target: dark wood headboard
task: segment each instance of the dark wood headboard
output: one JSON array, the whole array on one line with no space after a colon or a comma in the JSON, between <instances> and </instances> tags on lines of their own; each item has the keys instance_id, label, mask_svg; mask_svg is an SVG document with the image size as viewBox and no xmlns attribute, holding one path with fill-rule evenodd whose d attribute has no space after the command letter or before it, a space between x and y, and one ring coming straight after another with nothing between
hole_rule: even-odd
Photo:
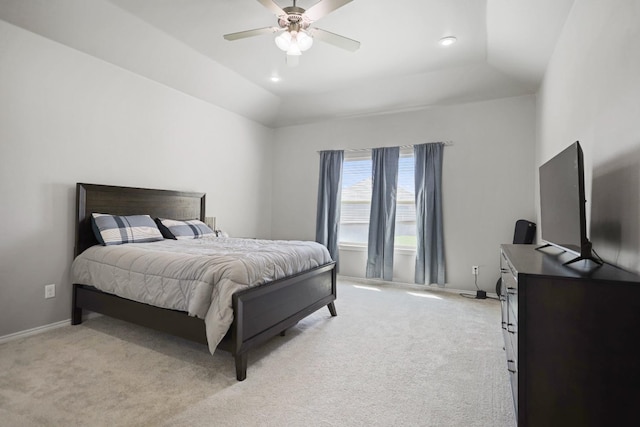
<instances>
[{"instance_id":1,"label":"dark wood headboard","mask_svg":"<svg viewBox=\"0 0 640 427\"><path fill-rule=\"evenodd\" d=\"M76 230L74 256L78 255L91 246L98 244L92 229L90 219L92 213L101 213L117 215L149 215L153 218L160 217L181 220L198 219L204 222L205 212L205 193L162 190L77 183L76 188Z\"/></svg>"}]
</instances>

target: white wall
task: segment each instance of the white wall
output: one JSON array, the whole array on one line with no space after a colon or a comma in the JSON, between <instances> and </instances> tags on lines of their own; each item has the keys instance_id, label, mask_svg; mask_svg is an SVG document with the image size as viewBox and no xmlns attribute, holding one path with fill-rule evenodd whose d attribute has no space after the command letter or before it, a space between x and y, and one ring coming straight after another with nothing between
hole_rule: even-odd
<instances>
[{"instance_id":1,"label":"white wall","mask_svg":"<svg viewBox=\"0 0 640 427\"><path fill-rule=\"evenodd\" d=\"M540 165L576 140L580 140L585 156L585 181L587 189L587 210L590 214L591 240L597 253L606 260L640 273L640 27L640 3L636 0L621 0L613 2L594 0L576 0L549 65L538 96L536 166Z\"/></svg>"},{"instance_id":2,"label":"white wall","mask_svg":"<svg viewBox=\"0 0 640 427\"><path fill-rule=\"evenodd\" d=\"M85 53L140 75L261 123L268 125L275 120L280 103L280 98L187 45L123 9L110 0L62 0L48 1L26 0L0 0L0 18L8 22ZM126 4L133 3L125 0Z\"/></svg>"},{"instance_id":3,"label":"white wall","mask_svg":"<svg viewBox=\"0 0 640 427\"><path fill-rule=\"evenodd\" d=\"M274 238L314 239L318 172L318 150L368 148L450 140L454 144L445 148L443 174L443 200L448 287L475 290L471 266L480 265L479 287L494 292L499 269L499 244L512 242L515 222L520 218L535 220L534 195L535 98L527 96L514 98L437 108L394 114L364 117L277 129L275 134L272 233ZM366 252L351 249L340 251L341 274L364 278ZM394 281L413 282L414 254L398 253L394 270Z\"/></svg>"},{"instance_id":4,"label":"white wall","mask_svg":"<svg viewBox=\"0 0 640 427\"><path fill-rule=\"evenodd\" d=\"M71 293L68 274L73 255L75 183L79 182L207 192L207 215L218 217L218 225L234 235L270 237L272 130L208 103L0 20L0 237L0 336L70 318ZM44 300L44 284L57 283L57 297Z\"/></svg>"}]
</instances>

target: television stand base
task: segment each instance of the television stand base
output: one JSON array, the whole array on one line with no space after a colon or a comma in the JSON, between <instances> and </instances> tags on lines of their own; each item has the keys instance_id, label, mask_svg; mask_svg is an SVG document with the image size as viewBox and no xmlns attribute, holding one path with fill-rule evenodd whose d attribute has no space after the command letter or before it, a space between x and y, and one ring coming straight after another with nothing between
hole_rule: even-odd
<instances>
[{"instance_id":1,"label":"television stand base","mask_svg":"<svg viewBox=\"0 0 640 427\"><path fill-rule=\"evenodd\" d=\"M592 254L585 256L580 255L570 260L563 263L562 265L568 265L583 260L587 260L591 261L596 264L598 267L603 265L603 260L598 256L594 257L592 252ZM541 246L536 247L535 250L541 250L550 247L560 250L560 252L556 256L558 257L568 251L564 249L555 245L549 244L548 243ZM586 251L591 252L588 248Z\"/></svg>"},{"instance_id":2,"label":"television stand base","mask_svg":"<svg viewBox=\"0 0 640 427\"><path fill-rule=\"evenodd\" d=\"M562 264L566 266L568 265L582 260L588 260L593 262L599 266L603 266L603 262L601 259L591 256L579 256Z\"/></svg>"},{"instance_id":3,"label":"television stand base","mask_svg":"<svg viewBox=\"0 0 640 427\"><path fill-rule=\"evenodd\" d=\"M539 250L549 247L553 247L553 245L549 244L545 244L541 246L535 248L535 250ZM564 250L561 252L565 252Z\"/></svg>"}]
</instances>

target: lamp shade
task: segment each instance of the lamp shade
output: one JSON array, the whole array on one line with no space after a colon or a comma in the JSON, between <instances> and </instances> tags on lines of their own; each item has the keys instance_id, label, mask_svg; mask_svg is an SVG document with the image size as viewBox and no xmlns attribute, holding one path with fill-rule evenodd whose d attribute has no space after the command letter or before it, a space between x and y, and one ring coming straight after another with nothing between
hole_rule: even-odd
<instances>
[{"instance_id":1,"label":"lamp shade","mask_svg":"<svg viewBox=\"0 0 640 427\"><path fill-rule=\"evenodd\" d=\"M290 32L288 31L284 31L279 35L275 38L275 42L278 47L279 48L284 51L288 51L292 43L292 37Z\"/></svg>"},{"instance_id":2,"label":"lamp shade","mask_svg":"<svg viewBox=\"0 0 640 427\"><path fill-rule=\"evenodd\" d=\"M296 38L299 47L301 51L305 51L309 49L313 44L313 38L303 31L299 31Z\"/></svg>"},{"instance_id":3,"label":"lamp shade","mask_svg":"<svg viewBox=\"0 0 640 427\"><path fill-rule=\"evenodd\" d=\"M295 40L292 40L292 42L290 45L288 50L286 51L287 55L294 56L298 56L302 54L302 52L298 44Z\"/></svg>"}]
</instances>

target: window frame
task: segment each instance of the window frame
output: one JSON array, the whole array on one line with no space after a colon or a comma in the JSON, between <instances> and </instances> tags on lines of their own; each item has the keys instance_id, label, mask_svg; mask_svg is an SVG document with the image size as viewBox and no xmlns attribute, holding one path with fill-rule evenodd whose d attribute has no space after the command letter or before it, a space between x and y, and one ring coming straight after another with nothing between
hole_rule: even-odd
<instances>
[{"instance_id":1,"label":"window frame","mask_svg":"<svg viewBox=\"0 0 640 427\"><path fill-rule=\"evenodd\" d=\"M369 213L365 223L367 227L367 232L364 243L363 241L344 240L343 225L343 216L345 209L344 201L345 187L345 177L346 163L352 161L359 161L368 160L371 169L372 167L372 149L349 151L344 151L343 168L343 179L341 201L341 209L340 228L338 245L343 249L368 248L368 228L370 221L370 216L371 196L367 202L363 201L359 202L369 206ZM405 205L412 204L413 208L413 217L414 231L413 236L416 236L417 231L417 227L415 215L415 187L412 186L413 194L412 200L396 200L396 232L398 228L398 218L397 214L399 205ZM417 244L409 245L397 243L397 235L396 233L394 244L394 250L405 252L406 251L415 252ZM401 147L400 152L400 158L414 158L413 145L406 147ZM411 180L415 178L415 170L412 168ZM398 184L398 189L400 189L400 175L401 171L399 169ZM370 185L372 186L373 177L370 174ZM415 166L415 160L412 160L412 166ZM373 190L370 186L369 193ZM359 203L355 201L351 203Z\"/></svg>"}]
</instances>

